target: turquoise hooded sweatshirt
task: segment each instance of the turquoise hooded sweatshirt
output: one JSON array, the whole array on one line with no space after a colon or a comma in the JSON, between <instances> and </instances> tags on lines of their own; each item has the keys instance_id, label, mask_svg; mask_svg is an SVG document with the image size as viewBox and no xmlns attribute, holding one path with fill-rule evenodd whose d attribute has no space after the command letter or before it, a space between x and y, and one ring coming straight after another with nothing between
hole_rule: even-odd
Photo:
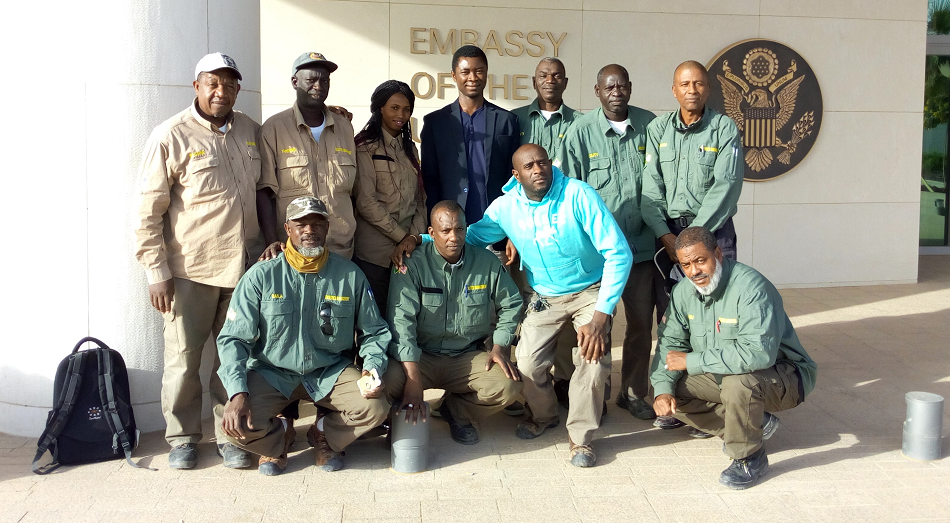
<instances>
[{"instance_id":1,"label":"turquoise hooded sweatshirt","mask_svg":"<svg viewBox=\"0 0 950 523\"><path fill-rule=\"evenodd\" d=\"M624 235L607 206L593 188L584 182L566 177L554 166L552 186L540 202L529 200L517 180L513 176L503 188L503 195L491 202L482 219L468 227L466 242L483 248L508 237L520 253L522 267L526 269L528 282L541 296L560 296L579 292L601 281L596 310L612 315L627 281L632 265L632 254Z\"/></svg>"}]
</instances>

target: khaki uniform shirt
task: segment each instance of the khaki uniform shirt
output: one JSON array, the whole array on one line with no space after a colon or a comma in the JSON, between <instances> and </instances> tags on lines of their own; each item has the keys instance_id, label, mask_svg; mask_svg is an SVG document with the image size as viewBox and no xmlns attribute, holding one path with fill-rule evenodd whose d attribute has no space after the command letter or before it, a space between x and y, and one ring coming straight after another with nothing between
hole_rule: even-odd
<instances>
[{"instance_id":1,"label":"khaki uniform shirt","mask_svg":"<svg viewBox=\"0 0 950 523\"><path fill-rule=\"evenodd\" d=\"M365 143L357 148L358 178L356 191L356 219L355 254L358 259L383 267L389 267L391 255L396 244L408 234L422 234L426 228L426 209L424 192L419 183L419 175L403 147L402 137L391 137L384 128L382 142ZM418 159L414 145L411 153Z\"/></svg>"},{"instance_id":2,"label":"khaki uniform shirt","mask_svg":"<svg viewBox=\"0 0 950 523\"><path fill-rule=\"evenodd\" d=\"M261 128L262 175L258 188L270 188L276 195L278 237L282 242L287 239L283 226L286 216L286 208L291 201L301 196L314 196L324 201L330 214L327 249L349 260L353 254L353 240L356 226L352 198L357 176L356 150L352 125L345 118L324 110L325 126L319 144L315 141L296 104L291 107L267 119Z\"/></svg>"},{"instance_id":3,"label":"khaki uniform shirt","mask_svg":"<svg viewBox=\"0 0 950 523\"><path fill-rule=\"evenodd\" d=\"M176 277L214 286L232 288L237 284L249 261L256 261L265 246L258 222L255 187L260 178L261 161L257 141L259 125L243 113L234 111L225 133L199 115L193 105L157 126L147 142L142 167L143 184L136 237L136 257L145 269L149 285Z\"/></svg>"},{"instance_id":4,"label":"khaki uniform shirt","mask_svg":"<svg viewBox=\"0 0 950 523\"><path fill-rule=\"evenodd\" d=\"M469 245L465 248L459 264L452 266L438 253L434 242L426 242L416 249L410 258L405 259L406 272L395 270L390 281L388 317L393 333L390 354L397 361L418 362L423 352L441 355L456 356L472 350L484 350L483 341L491 335L493 343L506 347L513 343L522 308L522 298L516 285L492 252Z\"/></svg>"},{"instance_id":5,"label":"khaki uniform shirt","mask_svg":"<svg viewBox=\"0 0 950 523\"><path fill-rule=\"evenodd\" d=\"M330 394L341 372L354 360L347 352L354 345L354 334L364 370L376 369L381 377L387 368L386 350L391 338L388 326L379 313L365 277L355 264L331 253L325 266L317 273L300 273L288 264L282 252L276 258L255 264L241 280L232 297L223 327L217 339L220 362L218 373L229 396L247 391L247 370L255 370L273 387L289 398L301 383L315 402ZM328 309L328 316L321 317L320 310Z\"/></svg>"},{"instance_id":6,"label":"khaki uniform shirt","mask_svg":"<svg viewBox=\"0 0 950 523\"><path fill-rule=\"evenodd\" d=\"M561 170L567 176L586 182L594 188L609 208L625 236L633 254L635 264L652 258L655 252L655 237L652 229L645 224L641 211L641 202L647 126L656 117L652 112L633 106L628 106L628 115L622 136L613 128L601 107L577 119L569 131L561 153Z\"/></svg>"}]
</instances>

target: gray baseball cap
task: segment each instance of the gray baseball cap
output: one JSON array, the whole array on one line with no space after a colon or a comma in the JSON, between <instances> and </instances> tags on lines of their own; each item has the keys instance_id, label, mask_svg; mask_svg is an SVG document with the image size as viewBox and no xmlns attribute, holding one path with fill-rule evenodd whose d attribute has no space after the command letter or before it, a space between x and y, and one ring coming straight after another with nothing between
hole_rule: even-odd
<instances>
[{"instance_id":1,"label":"gray baseball cap","mask_svg":"<svg viewBox=\"0 0 950 523\"><path fill-rule=\"evenodd\" d=\"M286 216L286 220L296 220L310 214L319 214L327 218L329 215L325 203L320 199L313 197L300 197L293 200L287 207Z\"/></svg>"},{"instance_id":2,"label":"gray baseball cap","mask_svg":"<svg viewBox=\"0 0 950 523\"><path fill-rule=\"evenodd\" d=\"M330 73L334 72L339 67L335 63L325 58L325 56L320 53L314 52L306 52L302 54L293 62L292 75L295 75L301 68L311 64L318 64L327 68Z\"/></svg>"}]
</instances>

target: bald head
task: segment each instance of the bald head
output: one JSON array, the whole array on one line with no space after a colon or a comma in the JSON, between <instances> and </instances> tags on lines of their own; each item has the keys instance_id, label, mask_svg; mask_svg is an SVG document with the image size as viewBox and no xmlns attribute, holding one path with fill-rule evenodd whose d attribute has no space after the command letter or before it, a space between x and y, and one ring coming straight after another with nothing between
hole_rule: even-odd
<instances>
[{"instance_id":1,"label":"bald head","mask_svg":"<svg viewBox=\"0 0 950 523\"><path fill-rule=\"evenodd\" d=\"M553 181L553 174L552 165L544 148L534 144L524 144L512 156L513 174L516 179L521 185L527 198L534 201L541 201L550 189Z\"/></svg>"},{"instance_id":2,"label":"bald head","mask_svg":"<svg viewBox=\"0 0 950 523\"><path fill-rule=\"evenodd\" d=\"M688 60L678 65L674 72L673 80L675 85L680 75L683 71L690 70L697 72L708 82L708 71L704 65L694 60Z\"/></svg>"},{"instance_id":3,"label":"bald head","mask_svg":"<svg viewBox=\"0 0 950 523\"><path fill-rule=\"evenodd\" d=\"M599 69L596 79L599 84L602 81L604 77L614 74L620 75L620 76L624 81L629 82L629 75L627 70L622 66L618 64L609 64Z\"/></svg>"}]
</instances>

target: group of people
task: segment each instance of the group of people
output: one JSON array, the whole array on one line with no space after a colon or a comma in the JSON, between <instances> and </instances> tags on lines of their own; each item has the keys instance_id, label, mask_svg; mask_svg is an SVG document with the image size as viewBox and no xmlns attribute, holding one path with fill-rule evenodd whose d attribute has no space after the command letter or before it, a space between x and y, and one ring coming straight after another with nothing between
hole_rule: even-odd
<instances>
[{"instance_id":1,"label":"group of people","mask_svg":"<svg viewBox=\"0 0 950 523\"><path fill-rule=\"evenodd\" d=\"M532 78L538 98L511 113L484 99L489 60L478 46L458 48L451 63L459 99L424 117L419 156L409 130L415 98L407 83L389 79L372 92L370 119L355 137L346 109L326 105L335 64L318 52L303 53L291 65L295 104L260 125L233 109L242 77L233 59L217 52L203 57L196 67L194 103L156 128L146 146L136 255L146 271L151 304L164 315L165 349L161 396L171 468L194 468L202 434L199 368L206 340L213 335L218 346L210 385L218 452L228 468L249 468L256 453L261 474L278 475L286 468L300 399L317 405L317 420L306 432L320 469L340 470L346 446L383 424L425 422L424 390L445 389L445 395L431 413L447 422L453 441L471 446L480 440L474 423L500 411L522 417L515 436L531 440L560 425L559 403L565 407L571 464L587 468L597 463L592 441L610 398L611 326L617 304L623 302L626 322L617 406L666 430L689 425L693 437L721 437L732 463L719 480L734 489L751 487L769 468L763 443L779 424L774 412L798 406L815 385L816 366L799 343L775 286L753 269L737 262L733 219L742 184L741 140L735 122L707 107L708 73L699 62L687 61L675 69L672 90L681 108L660 116L629 104L632 84L625 68L612 63L598 71L594 91L602 106L585 115L564 105L562 96L569 79L558 58L542 58ZM674 263L687 281L669 286ZM651 368L652 328L656 317L658 342Z\"/></svg>"}]
</instances>

